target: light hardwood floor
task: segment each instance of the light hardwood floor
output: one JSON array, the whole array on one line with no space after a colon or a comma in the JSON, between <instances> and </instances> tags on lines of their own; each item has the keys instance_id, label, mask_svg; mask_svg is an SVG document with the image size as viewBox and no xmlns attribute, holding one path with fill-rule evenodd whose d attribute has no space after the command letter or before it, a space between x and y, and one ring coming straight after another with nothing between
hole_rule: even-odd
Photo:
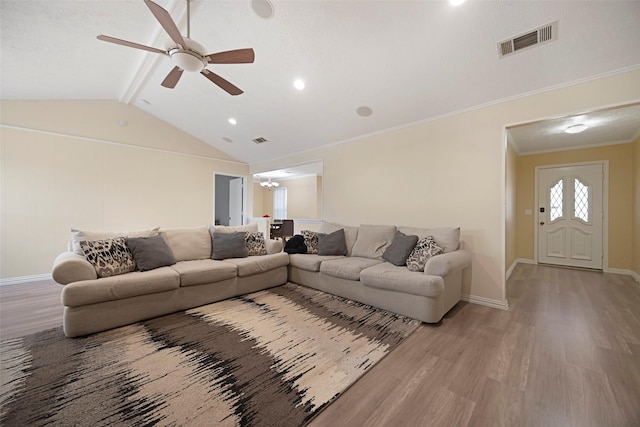
<instances>
[{"instance_id":1,"label":"light hardwood floor","mask_svg":"<svg viewBox=\"0 0 640 427\"><path fill-rule=\"evenodd\" d=\"M437 325L423 325L413 334L311 422L310 427L341 426L492 426L580 427L640 426L640 285L629 276L534 265L518 265L508 281L509 311L503 311L461 302ZM51 282L41 282L32 284L0 286L0 337L5 338L21 335L61 324L60 292L62 287Z\"/></svg>"}]
</instances>

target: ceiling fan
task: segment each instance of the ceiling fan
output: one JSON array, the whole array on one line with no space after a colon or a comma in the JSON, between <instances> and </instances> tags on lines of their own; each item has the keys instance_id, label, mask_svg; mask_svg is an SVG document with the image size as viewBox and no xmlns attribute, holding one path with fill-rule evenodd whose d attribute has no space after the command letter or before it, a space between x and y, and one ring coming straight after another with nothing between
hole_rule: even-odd
<instances>
[{"instance_id":1,"label":"ceiling fan","mask_svg":"<svg viewBox=\"0 0 640 427\"><path fill-rule=\"evenodd\" d=\"M255 57L253 49L239 49L210 54L203 54L204 50L203 46L190 39L190 0L187 0L187 36L183 37L170 15L165 9L150 0L143 0L163 28L168 34L175 44L171 44L167 50L163 50L108 36L102 35L96 36L100 40L169 56L175 65L160 85L169 88L174 88L178 82L184 70L192 72L199 72L215 84L232 95L241 95L243 91L217 74L207 69L207 64L230 64L253 63Z\"/></svg>"}]
</instances>

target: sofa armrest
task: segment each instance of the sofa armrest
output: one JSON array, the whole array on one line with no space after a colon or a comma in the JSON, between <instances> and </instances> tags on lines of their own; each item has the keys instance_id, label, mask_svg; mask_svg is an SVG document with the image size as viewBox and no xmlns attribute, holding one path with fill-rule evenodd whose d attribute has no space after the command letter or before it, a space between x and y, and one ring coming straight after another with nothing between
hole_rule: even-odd
<instances>
[{"instance_id":1,"label":"sofa armrest","mask_svg":"<svg viewBox=\"0 0 640 427\"><path fill-rule=\"evenodd\" d=\"M426 264L424 272L425 274L441 276L442 278L451 272L461 270L467 267L471 264L471 253L468 251L463 249L459 249L455 251L435 256L429 259Z\"/></svg>"},{"instance_id":2,"label":"sofa armrest","mask_svg":"<svg viewBox=\"0 0 640 427\"><path fill-rule=\"evenodd\" d=\"M283 245L282 241L273 239L265 239L265 245L267 250L267 254L273 254L281 252L283 249Z\"/></svg>"},{"instance_id":3,"label":"sofa armrest","mask_svg":"<svg viewBox=\"0 0 640 427\"><path fill-rule=\"evenodd\" d=\"M55 258L53 265L52 276L55 281L60 284L65 285L72 282L97 279L97 274L93 265L86 260L84 256L76 254L72 252L63 252Z\"/></svg>"}]
</instances>

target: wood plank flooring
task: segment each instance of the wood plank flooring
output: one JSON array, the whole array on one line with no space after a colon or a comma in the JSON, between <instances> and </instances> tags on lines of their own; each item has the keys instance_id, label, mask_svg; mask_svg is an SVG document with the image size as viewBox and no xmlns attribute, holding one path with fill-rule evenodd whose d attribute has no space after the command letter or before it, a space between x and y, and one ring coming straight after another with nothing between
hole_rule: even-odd
<instances>
[{"instance_id":1,"label":"wood plank flooring","mask_svg":"<svg viewBox=\"0 0 640 427\"><path fill-rule=\"evenodd\" d=\"M629 276L534 265L518 265L508 281L509 311L503 311L461 302L437 325L423 325L405 341L312 421L310 427L339 426L468 426L577 427L640 426L640 285ZM3 339L61 325L60 286L52 282L38 282L31 284L0 286L0 335Z\"/></svg>"}]
</instances>

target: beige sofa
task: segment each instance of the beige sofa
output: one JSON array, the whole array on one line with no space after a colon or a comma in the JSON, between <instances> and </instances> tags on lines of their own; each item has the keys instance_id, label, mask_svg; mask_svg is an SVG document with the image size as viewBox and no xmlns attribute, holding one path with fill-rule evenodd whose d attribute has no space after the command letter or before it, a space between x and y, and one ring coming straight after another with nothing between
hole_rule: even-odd
<instances>
[{"instance_id":1,"label":"beige sofa","mask_svg":"<svg viewBox=\"0 0 640 427\"><path fill-rule=\"evenodd\" d=\"M282 252L282 243L274 240L266 240L267 255L252 256L220 260L212 260L212 241L208 226L194 228L168 229L158 231L173 253L176 263L147 271L135 271L109 277L98 278L95 267L83 257L71 250L59 255L54 262L52 274L54 280L65 286L62 292L62 302L64 306L63 326L65 334L70 337L81 336L194 307L287 283L288 254Z\"/></svg>"},{"instance_id":2,"label":"beige sofa","mask_svg":"<svg viewBox=\"0 0 640 427\"><path fill-rule=\"evenodd\" d=\"M347 251L347 256L325 256L314 254L291 254L288 269L289 281L417 319L429 323L437 323L461 298L463 274L470 273L471 254L463 248L459 238L459 228L426 229L406 227L363 225L352 227L324 222L319 233L330 233L344 228ZM444 249L444 253L433 257L427 261L423 271L411 271L405 266L397 266L385 261L382 256L394 239L396 231L421 238L431 236Z\"/></svg>"}]
</instances>

